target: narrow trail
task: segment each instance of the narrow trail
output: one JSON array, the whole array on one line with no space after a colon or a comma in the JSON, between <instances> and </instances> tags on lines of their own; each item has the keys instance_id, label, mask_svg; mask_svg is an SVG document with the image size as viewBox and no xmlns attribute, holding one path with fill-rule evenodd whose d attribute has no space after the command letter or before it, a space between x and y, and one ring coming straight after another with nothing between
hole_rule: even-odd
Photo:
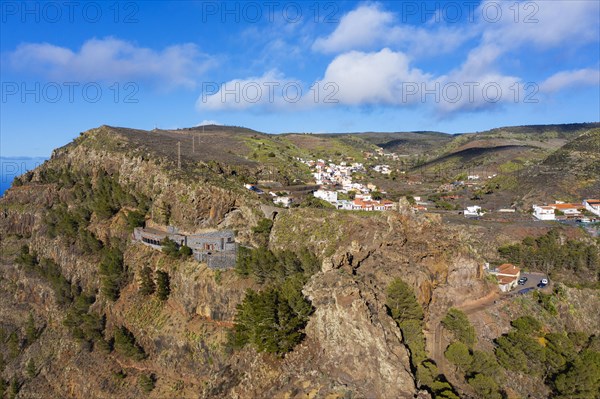
<instances>
[{"instance_id":1,"label":"narrow trail","mask_svg":"<svg viewBox=\"0 0 600 399\"><path fill-rule=\"evenodd\" d=\"M428 352L430 356L436 363L440 372L447 376L453 372L453 366L447 360L444 355L445 349L450 343L450 339L444 333L443 327L440 320L431 321L431 329L425 333ZM495 289L484 296L477 299L465 302L456 308L464 312L467 316L471 316L488 308L496 303L502 297Z\"/></svg>"}]
</instances>

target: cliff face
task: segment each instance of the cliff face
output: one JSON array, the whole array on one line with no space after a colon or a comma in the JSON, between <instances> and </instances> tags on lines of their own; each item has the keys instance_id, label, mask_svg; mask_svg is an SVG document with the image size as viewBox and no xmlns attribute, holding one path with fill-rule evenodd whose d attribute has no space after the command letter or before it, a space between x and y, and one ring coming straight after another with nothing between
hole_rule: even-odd
<instances>
[{"instance_id":1,"label":"cliff face","mask_svg":"<svg viewBox=\"0 0 600 399\"><path fill-rule=\"evenodd\" d=\"M237 308L247 288L262 288L250 279L242 279L232 271L217 273L194 261L172 259L161 253L130 241L127 226L128 204L104 220L94 210L85 228L106 245L120 241L124 248L125 283L117 300L112 302L99 293L102 278L99 272L100 253L83 250L60 234L53 237L47 224L48 215L59 206L76 213L80 201L91 201L102 192L101 176L109 176L125 198L134 197L138 204L147 204L147 214L155 223L173 225L188 233L211 227L235 228L239 242L252 243L252 228L261 217L259 200L221 175L208 173L204 164L178 171L171 161L141 150L130 149L127 138L105 127L86 133L74 143L56 151L52 159L25 178L23 186L11 189L1 201L0 230L4 238L3 245L0 313L4 316L3 328L24 338L27 316L31 311L41 334L32 345L22 343L20 353L9 361L3 377L19 376L24 397L39 397L38 392L57 397L221 397L244 398L271 397L323 397L410 398L418 394L402 335L385 308L385 288L397 276L413 286L424 309L430 329L449 307L482 295L486 289L479 276L479 261L471 256L467 238L448 236L448 230L436 219L391 213L366 215L310 209L296 209L278 214L271 232L270 247L275 250L309 248L323 260L322 271L313 276L303 291L315 309L305 329L306 339L282 359L257 353L247 348L230 354L226 342ZM66 280L97 297L90 310L105 317L105 334L109 336L122 325L131 331L148 356L141 361L83 346L63 323L66 309L56 301L49 283L13 264L21 245L26 245L40 257L54 260ZM168 272L172 289L167 302L139 294L140 274L143 267ZM151 393L143 393L136 380L143 374L156 375L156 388ZM34 377L26 377L22 371L31 357L39 367ZM92 198L80 193L80 186L89 184Z\"/></svg>"}]
</instances>

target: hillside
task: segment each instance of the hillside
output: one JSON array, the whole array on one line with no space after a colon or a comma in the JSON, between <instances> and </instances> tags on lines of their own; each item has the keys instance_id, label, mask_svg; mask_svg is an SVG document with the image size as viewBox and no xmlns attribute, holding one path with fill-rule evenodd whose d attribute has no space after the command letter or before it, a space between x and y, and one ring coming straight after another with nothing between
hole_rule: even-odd
<instances>
[{"instance_id":1,"label":"hillside","mask_svg":"<svg viewBox=\"0 0 600 399\"><path fill-rule=\"evenodd\" d=\"M577 228L566 227L551 234L547 224L467 223L462 215L458 224L440 214L413 212L404 198L396 210L383 212L346 211L316 206L273 208L269 197L245 189L243 183L270 180L283 184L310 182L310 169L296 158L377 163L375 135L270 135L243 128L214 126L190 129L149 131L103 126L84 132L71 143L57 149L46 163L20 177L0 201L0 389L0 393L25 398L65 397L84 398L370 398L545 397L551 392L570 392L552 381L570 377L595 349L599 320L593 309L600 305L597 290L555 283L545 296L505 296L497 305L498 285L483 269L485 262L502 262L497 248L558 233L554 246L569 241L562 253L586 256L585 266L569 266L567 277L583 270L591 279L598 278L597 243ZM170 225L183 235L229 230L239 245L235 269L215 269L185 252L185 246L164 239L161 250L134 240L134 228L143 226L166 230ZM598 129L571 139L542 163L557 169L580 165L571 175L587 179L597 172ZM464 309L466 319L457 323L478 333L462 350L470 371L461 369L447 349L464 338L449 320L453 308ZM455 156L472 163L487 157L481 140L468 140ZM517 317L535 314L545 326L516 334L507 334ZM555 354L537 344L559 339L552 334L568 337L569 352ZM523 361L523 352L502 354L509 346L536 350L531 369L520 363L513 368L511 361ZM522 148L493 149L510 160L516 150L525 158L544 141L533 141ZM459 137L424 132L425 147L438 140L446 146ZM377 177L392 187L404 183L400 176ZM541 370L546 355L557 359L550 369ZM406 135L418 144L421 132ZM568 267L555 266L557 279ZM399 138L392 133L378 144ZM369 170L361 176L366 180L374 173ZM494 137L495 142L512 139Z\"/></svg>"},{"instance_id":2,"label":"hillside","mask_svg":"<svg viewBox=\"0 0 600 399\"><path fill-rule=\"evenodd\" d=\"M568 199L584 197L597 197L600 192L600 129L594 129L580 135L557 150L544 159L540 164L522 171L520 178L524 184L524 190L528 196L537 196L544 195L549 198L558 199L563 198Z\"/></svg>"}]
</instances>

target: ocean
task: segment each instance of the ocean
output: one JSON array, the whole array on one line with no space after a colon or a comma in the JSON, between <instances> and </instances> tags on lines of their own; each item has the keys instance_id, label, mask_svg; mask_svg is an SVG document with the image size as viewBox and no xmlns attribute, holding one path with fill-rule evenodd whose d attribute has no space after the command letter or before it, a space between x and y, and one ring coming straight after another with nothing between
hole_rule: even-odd
<instances>
[{"instance_id":1,"label":"ocean","mask_svg":"<svg viewBox=\"0 0 600 399\"><path fill-rule=\"evenodd\" d=\"M47 158L41 157L0 157L0 196L3 196L5 191L12 185L14 178L42 164Z\"/></svg>"}]
</instances>

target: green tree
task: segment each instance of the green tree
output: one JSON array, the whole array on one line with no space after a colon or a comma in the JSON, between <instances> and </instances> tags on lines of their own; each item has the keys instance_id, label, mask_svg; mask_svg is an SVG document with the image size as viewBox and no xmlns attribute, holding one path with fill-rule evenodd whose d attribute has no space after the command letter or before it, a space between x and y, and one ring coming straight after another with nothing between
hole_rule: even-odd
<instances>
[{"instance_id":1,"label":"green tree","mask_svg":"<svg viewBox=\"0 0 600 399\"><path fill-rule=\"evenodd\" d=\"M261 246L267 246L269 239L270 233L273 226L273 220L266 218L262 218L264 219L260 219L256 226L252 227L252 231L255 235L257 240Z\"/></svg>"},{"instance_id":2,"label":"green tree","mask_svg":"<svg viewBox=\"0 0 600 399\"><path fill-rule=\"evenodd\" d=\"M469 373L473 375L476 374L483 374L487 376L493 377L499 375L500 367L493 353L486 352L477 350L472 351L472 360L471 365L469 369Z\"/></svg>"},{"instance_id":3,"label":"green tree","mask_svg":"<svg viewBox=\"0 0 600 399\"><path fill-rule=\"evenodd\" d=\"M161 244L162 250L163 253L171 257L172 257L176 258L180 256L179 247L179 245L174 241L167 237L166 238L162 240Z\"/></svg>"},{"instance_id":4,"label":"green tree","mask_svg":"<svg viewBox=\"0 0 600 399\"><path fill-rule=\"evenodd\" d=\"M455 336L455 338L467 345L469 348L473 347L476 342L475 328L474 329L465 313L455 308L451 308L442 321L443 326Z\"/></svg>"},{"instance_id":5,"label":"green tree","mask_svg":"<svg viewBox=\"0 0 600 399\"><path fill-rule=\"evenodd\" d=\"M511 325L520 332L526 334L536 334L541 331L542 325L540 321L535 318L531 316L527 315L528 316L523 316L516 319L511 322Z\"/></svg>"},{"instance_id":6,"label":"green tree","mask_svg":"<svg viewBox=\"0 0 600 399\"><path fill-rule=\"evenodd\" d=\"M164 271L158 270L156 273L156 282L157 290L156 288L157 297L161 300L167 300L170 294L170 283L169 274Z\"/></svg>"},{"instance_id":7,"label":"green tree","mask_svg":"<svg viewBox=\"0 0 600 399\"><path fill-rule=\"evenodd\" d=\"M600 352L585 349L581 353L565 371L557 376L554 385L557 392L557 397L563 399L579 399L598 398L600 390Z\"/></svg>"},{"instance_id":8,"label":"green tree","mask_svg":"<svg viewBox=\"0 0 600 399\"><path fill-rule=\"evenodd\" d=\"M8 382L2 378L0 376L0 398L4 397L8 387Z\"/></svg>"},{"instance_id":9,"label":"green tree","mask_svg":"<svg viewBox=\"0 0 600 399\"><path fill-rule=\"evenodd\" d=\"M132 230L137 227L141 227L144 226L145 220L145 214L142 212L135 210L133 211L129 211L126 216L127 224L130 230Z\"/></svg>"},{"instance_id":10,"label":"green tree","mask_svg":"<svg viewBox=\"0 0 600 399\"><path fill-rule=\"evenodd\" d=\"M423 309L417 301L412 288L406 283L398 278L391 282L387 289L387 297L386 304L392 317L398 323L409 320L422 320L423 316Z\"/></svg>"},{"instance_id":11,"label":"green tree","mask_svg":"<svg viewBox=\"0 0 600 399\"><path fill-rule=\"evenodd\" d=\"M313 309L308 310L307 305L300 303L299 293L291 293L296 283L290 283L283 293L276 288L271 287L259 293L252 290L248 290L242 303L238 305L235 322L235 328L232 340L233 347L241 347L247 344L253 345L257 350L281 355L291 350L304 337L303 329L308 319L308 315Z\"/></svg>"},{"instance_id":12,"label":"green tree","mask_svg":"<svg viewBox=\"0 0 600 399\"><path fill-rule=\"evenodd\" d=\"M130 357L136 360L144 360L147 356L142 347L138 345L134 336L126 327L122 326L114 331L114 346L116 351L128 357Z\"/></svg>"},{"instance_id":13,"label":"green tree","mask_svg":"<svg viewBox=\"0 0 600 399\"><path fill-rule=\"evenodd\" d=\"M468 380L469 385L483 398L490 399L502 399L502 395L500 394L498 386L495 381L491 378L482 374L477 374Z\"/></svg>"},{"instance_id":14,"label":"green tree","mask_svg":"<svg viewBox=\"0 0 600 399\"><path fill-rule=\"evenodd\" d=\"M32 313L29 313L29 314L25 329L27 345L31 345L38 337L38 330L35 324L35 321Z\"/></svg>"},{"instance_id":15,"label":"green tree","mask_svg":"<svg viewBox=\"0 0 600 399\"><path fill-rule=\"evenodd\" d=\"M101 280L101 291L107 298L113 301L117 300L120 294L120 290L125 283L127 277L123 262L123 254L119 248L114 247L105 250L103 254L103 258L100 264L99 269Z\"/></svg>"},{"instance_id":16,"label":"green tree","mask_svg":"<svg viewBox=\"0 0 600 399\"><path fill-rule=\"evenodd\" d=\"M8 343L7 343L9 351L9 358L13 359L15 358L20 354L21 350L21 342L16 332L12 332L9 336L8 339Z\"/></svg>"},{"instance_id":17,"label":"green tree","mask_svg":"<svg viewBox=\"0 0 600 399\"><path fill-rule=\"evenodd\" d=\"M140 288L139 290L142 295L150 295L154 293L156 289L156 286L154 280L154 274L151 268L145 265L140 272Z\"/></svg>"},{"instance_id":18,"label":"green tree","mask_svg":"<svg viewBox=\"0 0 600 399\"><path fill-rule=\"evenodd\" d=\"M469 370L472 364L473 360L468 347L463 343L459 341L454 342L448 346L444 354L447 359L454 364L459 368L464 371Z\"/></svg>"}]
</instances>

